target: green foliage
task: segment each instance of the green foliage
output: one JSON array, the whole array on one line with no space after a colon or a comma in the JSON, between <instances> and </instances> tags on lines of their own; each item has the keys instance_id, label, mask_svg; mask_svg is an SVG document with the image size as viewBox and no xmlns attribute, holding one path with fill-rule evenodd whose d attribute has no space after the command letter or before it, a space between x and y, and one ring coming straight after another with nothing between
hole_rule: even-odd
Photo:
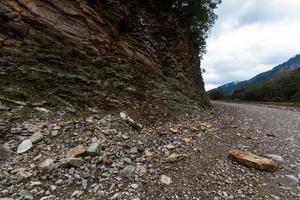
<instances>
[{"instance_id":1,"label":"green foliage","mask_svg":"<svg viewBox=\"0 0 300 200\"><path fill-rule=\"evenodd\" d=\"M181 25L184 29L184 30L188 32L195 48L198 48L200 55L203 55L205 52L206 39L209 31L215 21L217 17L214 13L214 9L216 9L217 5L221 3L221 0L163 0L165 1L157 0L148 0L147 2L151 7L155 9L159 12L174 14L179 18Z\"/></svg>"},{"instance_id":2,"label":"green foliage","mask_svg":"<svg viewBox=\"0 0 300 200\"><path fill-rule=\"evenodd\" d=\"M285 102L300 102L300 69L290 72L285 73L261 85L245 89L237 90L231 95L231 99L236 99L250 101L262 101Z\"/></svg>"},{"instance_id":3,"label":"green foliage","mask_svg":"<svg viewBox=\"0 0 300 200\"><path fill-rule=\"evenodd\" d=\"M208 94L210 99L213 100L225 100L226 98L226 97L225 93L219 90L213 90L208 93L210 94Z\"/></svg>"}]
</instances>

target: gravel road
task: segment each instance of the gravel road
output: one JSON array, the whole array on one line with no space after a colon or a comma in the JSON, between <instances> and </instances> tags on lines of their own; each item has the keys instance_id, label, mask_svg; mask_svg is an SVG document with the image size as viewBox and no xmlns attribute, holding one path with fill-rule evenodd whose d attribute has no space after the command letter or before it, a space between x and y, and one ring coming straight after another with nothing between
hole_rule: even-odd
<instances>
[{"instance_id":1,"label":"gravel road","mask_svg":"<svg viewBox=\"0 0 300 200\"><path fill-rule=\"evenodd\" d=\"M300 112L286 110L279 108L271 108L266 106L217 102L213 102L214 107L213 112L209 114L209 120L213 125L213 129L202 136L193 143L194 150L189 159L164 166L160 166L162 173L171 177L173 182L168 186L161 186L154 183L145 188L147 199L203 199L207 200L228 199L256 199L277 199L295 200L300 199L300 147ZM282 159L276 172L270 173L248 168L228 160L228 151L232 148L237 148L251 151L259 155L273 154L278 159Z\"/></svg>"},{"instance_id":2,"label":"gravel road","mask_svg":"<svg viewBox=\"0 0 300 200\"><path fill-rule=\"evenodd\" d=\"M141 125L133 120L126 114L122 113L118 116L96 116L68 121L57 118L53 122L40 118L28 119L8 126L4 123L0 124L0 130L9 134L8 140L0 149L0 199L41 199L58 200L63 199L158 200L225 200L229 199L240 200L300 200L300 112L289 110L282 107L273 107L261 105L213 102L213 109L192 115L187 115L181 120L171 120L156 127L146 127L136 130ZM259 155L271 157L279 161L279 169L272 173L246 167L228 159L228 151L233 148L247 150ZM25 153L17 154L17 150L26 138L31 138L38 133L43 135ZM92 154L84 154L82 150L100 141L101 146ZM73 158L76 164L70 162L66 165L66 156L71 150L77 154L79 158Z\"/></svg>"}]
</instances>

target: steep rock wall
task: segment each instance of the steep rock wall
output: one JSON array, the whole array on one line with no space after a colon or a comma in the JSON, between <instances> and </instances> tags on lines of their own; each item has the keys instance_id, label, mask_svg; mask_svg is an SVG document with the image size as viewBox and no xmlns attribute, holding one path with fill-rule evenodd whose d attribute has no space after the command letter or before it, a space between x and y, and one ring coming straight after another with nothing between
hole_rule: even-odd
<instances>
[{"instance_id":1,"label":"steep rock wall","mask_svg":"<svg viewBox=\"0 0 300 200\"><path fill-rule=\"evenodd\" d=\"M178 20L173 16L157 16L142 3L138 3L131 1L124 3L99 3L99 1L85 0L70 1L50 0L1 0L0 5L0 96L3 101L21 101L30 105L45 104L52 108L60 106L85 109L90 108L108 111L119 110L126 108L135 110L142 115L158 115L180 110L189 106L206 107L208 103L204 93L203 83L200 71L197 50L192 48L188 36L178 25Z\"/></svg>"}]
</instances>

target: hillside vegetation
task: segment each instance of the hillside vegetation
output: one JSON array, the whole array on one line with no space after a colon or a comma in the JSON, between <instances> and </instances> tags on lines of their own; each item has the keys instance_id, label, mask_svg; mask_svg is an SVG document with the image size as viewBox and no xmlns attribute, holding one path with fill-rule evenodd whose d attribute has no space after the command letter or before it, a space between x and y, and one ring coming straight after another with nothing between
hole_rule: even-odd
<instances>
[{"instance_id":1,"label":"hillside vegetation","mask_svg":"<svg viewBox=\"0 0 300 200\"><path fill-rule=\"evenodd\" d=\"M285 73L280 75L280 76L261 85L235 91L230 97L232 99L237 99L251 101L263 101L286 102L300 102L300 69L294 71Z\"/></svg>"},{"instance_id":2,"label":"hillside vegetation","mask_svg":"<svg viewBox=\"0 0 300 200\"><path fill-rule=\"evenodd\" d=\"M260 85L250 87L234 91L232 95L227 95L223 92L219 90L214 90L209 93L211 99L220 100L235 100L252 101L275 102L296 102L296 103L300 102L300 69L296 69L298 70L283 73L275 78L264 83Z\"/></svg>"},{"instance_id":3,"label":"hillside vegetation","mask_svg":"<svg viewBox=\"0 0 300 200\"><path fill-rule=\"evenodd\" d=\"M256 101L289 102L300 102L300 55L296 55L287 61L279 65L268 71L259 74L249 80L236 83L232 82L221 86L208 92L211 99L218 100L233 100Z\"/></svg>"},{"instance_id":4,"label":"hillside vegetation","mask_svg":"<svg viewBox=\"0 0 300 200\"><path fill-rule=\"evenodd\" d=\"M248 88L253 86L257 86L262 84L280 75L280 74L300 68L300 55L296 55L285 62L276 66L272 69L265 72L261 73L250 79L245 81L228 83L219 87L213 90L217 90L222 92L226 95L230 95L239 90Z\"/></svg>"}]
</instances>

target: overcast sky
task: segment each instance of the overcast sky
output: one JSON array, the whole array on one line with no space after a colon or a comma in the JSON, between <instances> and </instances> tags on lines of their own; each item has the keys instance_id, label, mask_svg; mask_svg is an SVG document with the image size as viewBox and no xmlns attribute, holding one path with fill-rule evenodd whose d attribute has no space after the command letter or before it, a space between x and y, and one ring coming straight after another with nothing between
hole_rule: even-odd
<instances>
[{"instance_id":1,"label":"overcast sky","mask_svg":"<svg viewBox=\"0 0 300 200\"><path fill-rule=\"evenodd\" d=\"M207 90L214 88L228 82L246 80L261 72L268 70L279 64L300 53L300 0L223 0L223 2L216 11L219 17L213 29L207 42L207 52L202 62L202 67L207 71L203 74Z\"/></svg>"}]
</instances>

